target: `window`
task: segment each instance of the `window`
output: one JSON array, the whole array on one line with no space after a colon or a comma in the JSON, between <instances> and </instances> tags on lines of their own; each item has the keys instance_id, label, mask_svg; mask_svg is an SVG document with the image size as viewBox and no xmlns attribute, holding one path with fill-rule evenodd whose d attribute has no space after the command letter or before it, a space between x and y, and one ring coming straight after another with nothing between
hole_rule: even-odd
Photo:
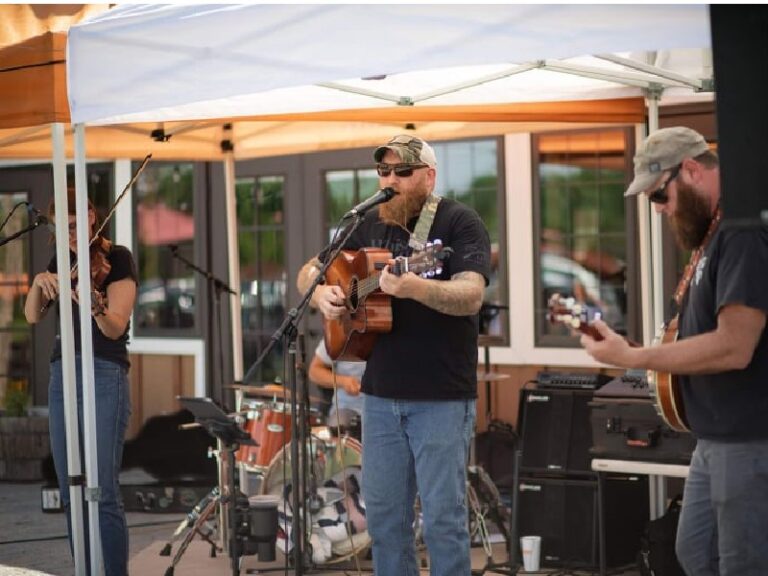
<instances>
[{"instance_id":1,"label":"window","mask_svg":"<svg viewBox=\"0 0 768 576\"><path fill-rule=\"evenodd\" d=\"M195 262L194 174L193 163L179 163L157 162L146 167L134 186L135 212L136 221L135 254L139 276L139 289L134 315L136 335L145 336L158 334L169 335L168 330L186 333L197 326L197 298L199 291L195 274L177 255L189 261Z\"/></svg>"},{"instance_id":2,"label":"window","mask_svg":"<svg viewBox=\"0 0 768 576\"><path fill-rule=\"evenodd\" d=\"M286 281L284 206L284 178L279 176L237 178L236 188L241 289L241 297L244 367L252 365L269 343L272 335L281 324L285 316L286 300ZM273 349L262 365L258 377L259 381L274 381L282 372L282 341Z\"/></svg>"},{"instance_id":3,"label":"window","mask_svg":"<svg viewBox=\"0 0 768 576\"><path fill-rule=\"evenodd\" d=\"M487 228L491 243L491 276L489 285L485 288L484 303L480 316L481 320L480 333L488 343L500 344L508 342L508 298L506 290L506 245L504 193L500 188L502 181L500 167L500 141L496 139L484 140L433 143L438 163L436 193L442 196L452 198L476 210Z\"/></svg>"},{"instance_id":4,"label":"window","mask_svg":"<svg viewBox=\"0 0 768 576\"><path fill-rule=\"evenodd\" d=\"M627 130L617 129L550 134L534 136L534 195L535 270L536 346L578 347L578 342L565 327L550 324L546 319L547 302L553 293L572 297L600 311L604 320L620 333L626 333L628 324L626 283L627 241L624 192L628 177L625 156L628 139Z\"/></svg>"},{"instance_id":5,"label":"window","mask_svg":"<svg viewBox=\"0 0 768 576\"><path fill-rule=\"evenodd\" d=\"M29 244L27 236L23 235L3 245L0 251L0 394L1 406L6 409L15 398L28 398L31 394L30 386L32 374L31 352L32 344L31 340L32 332L24 317L24 303L29 287ZM27 194L22 192L0 194L0 223L5 223L0 232L6 239L30 225L28 213L23 203L27 201Z\"/></svg>"},{"instance_id":6,"label":"window","mask_svg":"<svg viewBox=\"0 0 768 576\"><path fill-rule=\"evenodd\" d=\"M373 195L378 189L378 177L375 169L364 169L360 170L337 170L325 172L325 185L327 193L326 234L327 243L331 241L337 230L336 226L338 225L343 215L355 205Z\"/></svg>"}]
</instances>

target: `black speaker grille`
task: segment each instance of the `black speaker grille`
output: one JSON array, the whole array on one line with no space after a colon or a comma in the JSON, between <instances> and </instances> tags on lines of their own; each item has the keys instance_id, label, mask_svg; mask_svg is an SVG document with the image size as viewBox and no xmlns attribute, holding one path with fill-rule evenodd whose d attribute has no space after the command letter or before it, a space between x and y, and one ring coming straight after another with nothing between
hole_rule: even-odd
<instances>
[{"instance_id":1,"label":"black speaker grille","mask_svg":"<svg viewBox=\"0 0 768 576\"><path fill-rule=\"evenodd\" d=\"M592 391L546 389L526 389L521 392L521 438L522 448L521 471L526 472L541 472L561 474L591 474L591 457L588 450L592 445L592 430L588 403L592 398Z\"/></svg>"},{"instance_id":2,"label":"black speaker grille","mask_svg":"<svg viewBox=\"0 0 768 576\"><path fill-rule=\"evenodd\" d=\"M541 566L584 568L597 568L599 564L599 525L597 491L597 480L531 477L520 477L518 484L518 532L520 536L537 535L542 536ZM646 476L613 475L605 477L603 506L606 538L606 562L608 566L619 566L633 562L639 550L641 536L649 515L648 481Z\"/></svg>"}]
</instances>

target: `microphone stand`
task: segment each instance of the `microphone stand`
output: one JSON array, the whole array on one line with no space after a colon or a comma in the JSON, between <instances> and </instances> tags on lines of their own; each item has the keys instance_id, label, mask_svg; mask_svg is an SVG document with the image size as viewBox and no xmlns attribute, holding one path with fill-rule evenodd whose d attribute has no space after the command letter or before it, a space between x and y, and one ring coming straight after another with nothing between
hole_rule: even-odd
<instances>
[{"instance_id":1,"label":"microphone stand","mask_svg":"<svg viewBox=\"0 0 768 576\"><path fill-rule=\"evenodd\" d=\"M167 246L174 258L182 262L189 268L203 276L214 288L216 308L216 318L219 346L219 364L220 376L223 385L224 369L222 323L220 306L222 291L234 296L238 295L229 285L206 270L202 269L179 253L178 246L172 244ZM230 450L226 446L222 445L221 438L217 436L217 450L219 455L218 478L221 493L234 501L237 499L234 491L228 495L224 494L226 488L229 492L229 487L234 485L234 451ZM220 530L221 541L226 545L230 543L235 536L234 528L231 524L235 516L230 508L222 505L220 511L221 515Z\"/></svg>"},{"instance_id":2,"label":"microphone stand","mask_svg":"<svg viewBox=\"0 0 768 576\"><path fill-rule=\"evenodd\" d=\"M43 224L47 223L47 219L41 217L37 217L34 222L22 229L7 237L0 238L0 247L19 237L27 233L32 231L39 226Z\"/></svg>"},{"instance_id":3,"label":"microphone stand","mask_svg":"<svg viewBox=\"0 0 768 576\"><path fill-rule=\"evenodd\" d=\"M209 284L213 284L216 304L219 345L219 363L220 375L223 381L224 373L222 341L223 336L222 332L220 308L221 296L222 292L226 292L237 297L237 293L226 283L206 270L202 269L179 253L178 246L174 245L167 246L171 252L173 257L184 263L187 267L197 272L207 279Z\"/></svg>"},{"instance_id":4,"label":"microphone stand","mask_svg":"<svg viewBox=\"0 0 768 576\"><path fill-rule=\"evenodd\" d=\"M301 504L306 502L306 467L308 463L305 440L306 434L304 407L308 400L306 379L302 378L302 394L300 399L297 393L297 367L299 360L304 358L303 343L303 334L299 335L298 324L310 303L314 291L324 277L327 270L340 253L347 241L364 220L362 211L351 215L353 220L335 246L331 243L328 256L297 306L289 310L281 325L273 334L269 343L244 376L243 382L247 382L255 372L278 341L285 339L287 343L286 349L292 362L286 362L287 378L290 386L292 423L291 444L291 483L293 487L291 507L293 512L292 523L293 553L295 576L302 576L304 572L304 564L309 545ZM299 459L299 445L303 451L303 459ZM299 405L302 413L299 415ZM300 465L305 469L300 471Z\"/></svg>"}]
</instances>

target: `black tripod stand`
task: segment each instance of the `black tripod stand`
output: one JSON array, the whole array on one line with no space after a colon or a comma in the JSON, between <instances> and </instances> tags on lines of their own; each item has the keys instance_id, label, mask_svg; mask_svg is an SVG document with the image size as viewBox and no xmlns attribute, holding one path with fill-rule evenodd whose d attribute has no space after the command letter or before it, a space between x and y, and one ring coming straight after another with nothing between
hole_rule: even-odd
<instances>
[{"instance_id":1,"label":"black tripod stand","mask_svg":"<svg viewBox=\"0 0 768 576\"><path fill-rule=\"evenodd\" d=\"M236 490L234 479L234 454L242 444L255 444L249 434L243 430L222 410L208 398L191 398L177 397L182 406L192 412L196 420L210 434L219 440L224 449L228 470L228 482L221 490L217 487L199 503L177 529L177 533L181 533L191 518L196 517L164 576L173 576L175 568L196 533L212 545L212 555L217 549L215 544L211 539L212 529L205 532L202 529L218 505L226 507L230 536L228 544L232 572L233 576L239 576L241 547L237 537L237 512L236 507L239 494ZM170 543L165 546L170 553Z\"/></svg>"}]
</instances>

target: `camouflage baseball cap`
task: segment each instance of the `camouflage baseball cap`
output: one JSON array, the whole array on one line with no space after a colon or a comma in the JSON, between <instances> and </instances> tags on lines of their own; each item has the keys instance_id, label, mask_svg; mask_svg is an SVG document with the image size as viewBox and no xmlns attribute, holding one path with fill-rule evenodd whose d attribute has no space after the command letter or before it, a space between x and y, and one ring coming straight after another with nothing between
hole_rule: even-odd
<instances>
[{"instance_id":1,"label":"camouflage baseball cap","mask_svg":"<svg viewBox=\"0 0 768 576\"><path fill-rule=\"evenodd\" d=\"M395 152L400 158L403 163L414 164L425 164L434 169L437 165L436 156L431 146L425 141L417 137L410 135L398 135L391 139L386 145L380 146L374 151L374 158L376 162L380 162L388 149Z\"/></svg>"},{"instance_id":2,"label":"camouflage baseball cap","mask_svg":"<svg viewBox=\"0 0 768 576\"><path fill-rule=\"evenodd\" d=\"M694 158L709 150L707 143L701 134L687 127L672 127L658 130L649 136L641 146L634 158L634 179L625 193L626 196L637 194L650 188L659 178L663 172L675 167L687 158Z\"/></svg>"}]
</instances>

